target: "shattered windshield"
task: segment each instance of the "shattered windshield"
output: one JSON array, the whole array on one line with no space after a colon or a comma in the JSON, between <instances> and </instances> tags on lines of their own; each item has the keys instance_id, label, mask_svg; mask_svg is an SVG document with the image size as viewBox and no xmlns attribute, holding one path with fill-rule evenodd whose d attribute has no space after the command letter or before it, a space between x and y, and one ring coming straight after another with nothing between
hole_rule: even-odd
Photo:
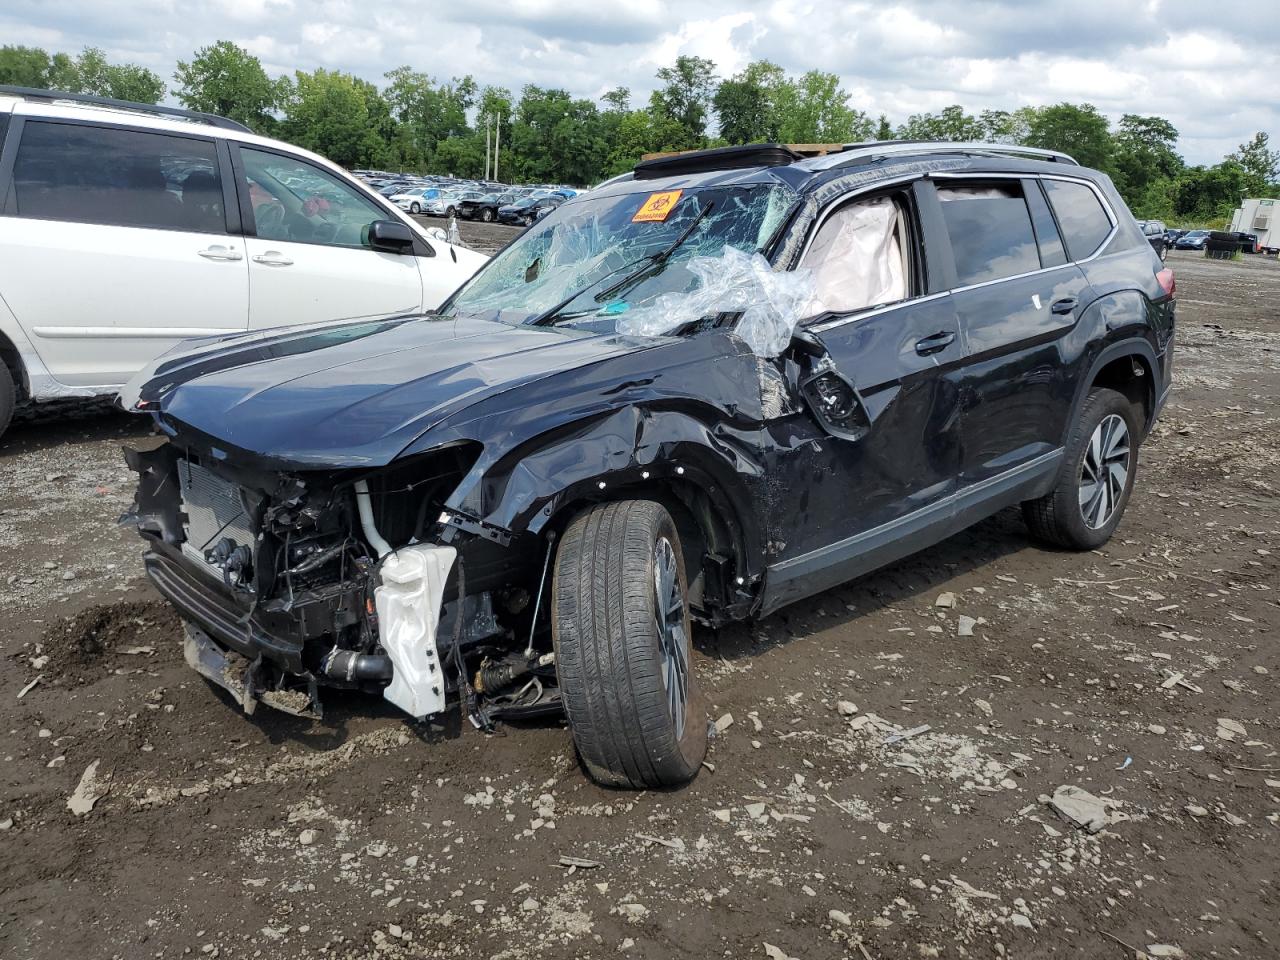
<instances>
[{"instance_id":1,"label":"shattered windshield","mask_svg":"<svg viewBox=\"0 0 1280 960\"><path fill-rule=\"evenodd\" d=\"M683 190L649 191L577 200L552 213L495 256L441 311L448 316L466 315L512 323L563 323L612 333L621 317L663 294L688 292L699 286L699 275L687 268L691 258L717 257L728 247L750 255L763 250L796 201L796 194L785 186L772 184Z\"/></svg>"}]
</instances>

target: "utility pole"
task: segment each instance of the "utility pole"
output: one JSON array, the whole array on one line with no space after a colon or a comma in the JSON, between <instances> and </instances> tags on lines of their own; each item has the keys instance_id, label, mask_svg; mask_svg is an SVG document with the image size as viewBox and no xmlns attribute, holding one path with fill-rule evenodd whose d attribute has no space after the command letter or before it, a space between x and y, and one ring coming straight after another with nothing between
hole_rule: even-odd
<instances>
[{"instance_id":1,"label":"utility pole","mask_svg":"<svg viewBox=\"0 0 1280 960\"><path fill-rule=\"evenodd\" d=\"M500 150L500 140L502 116L500 113L497 118L497 126L495 132L495 143L493 165L493 180L498 181L498 158Z\"/></svg>"},{"instance_id":2,"label":"utility pole","mask_svg":"<svg viewBox=\"0 0 1280 960\"><path fill-rule=\"evenodd\" d=\"M484 171L484 178L489 180L490 162L490 119L486 117L486 147Z\"/></svg>"}]
</instances>

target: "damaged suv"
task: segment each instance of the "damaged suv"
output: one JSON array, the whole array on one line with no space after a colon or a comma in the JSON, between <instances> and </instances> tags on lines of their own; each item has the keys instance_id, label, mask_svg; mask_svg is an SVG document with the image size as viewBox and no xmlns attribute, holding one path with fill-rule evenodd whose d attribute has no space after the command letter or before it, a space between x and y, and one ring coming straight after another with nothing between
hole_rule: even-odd
<instances>
[{"instance_id":1,"label":"damaged suv","mask_svg":"<svg viewBox=\"0 0 1280 960\"><path fill-rule=\"evenodd\" d=\"M510 243L433 314L303 327L197 343L157 360L121 397L127 407L151 416L168 441L127 455L141 479L131 517L147 542L146 571L187 622L186 659L250 710L259 702L314 716L327 686L376 692L417 719L440 714L455 700L473 724L564 712L584 768L604 785L675 785L694 777L706 751L707 723L691 658L691 627L761 616L928 546L1001 509L1020 502L1032 532L1055 546L1091 550L1114 532L1133 488L1139 449L1170 389L1175 285L1107 178L1059 154L996 145L873 143L806 160L782 147L727 148L654 160L564 205Z\"/></svg>"}]
</instances>

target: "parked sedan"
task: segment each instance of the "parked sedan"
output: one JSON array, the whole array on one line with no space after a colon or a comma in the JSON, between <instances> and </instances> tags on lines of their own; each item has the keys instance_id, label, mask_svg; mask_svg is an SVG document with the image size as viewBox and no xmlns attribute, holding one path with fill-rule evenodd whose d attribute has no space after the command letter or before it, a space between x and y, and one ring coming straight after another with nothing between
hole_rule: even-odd
<instances>
[{"instance_id":1,"label":"parked sedan","mask_svg":"<svg viewBox=\"0 0 1280 960\"><path fill-rule=\"evenodd\" d=\"M464 219L478 219L484 222L490 222L496 219L500 208L505 205L513 203L516 199L515 193L490 193L481 195L477 198L472 198L468 195L460 200L457 207L457 215Z\"/></svg>"},{"instance_id":2,"label":"parked sedan","mask_svg":"<svg viewBox=\"0 0 1280 960\"><path fill-rule=\"evenodd\" d=\"M395 193L389 199L402 209L414 214L421 213L425 204L431 199L433 194L439 194L438 188L426 187L414 187Z\"/></svg>"},{"instance_id":3,"label":"parked sedan","mask_svg":"<svg viewBox=\"0 0 1280 960\"><path fill-rule=\"evenodd\" d=\"M552 195L541 197L528 197L517 201L511 204L500 207L497 212L499 222L513 224L519 224L527 226L554 210L565 201L563 197Z\"/></svg>"},{"instance_id":4,"label":"parked sedan","mask_svg":"<svg viewBox=\"0 0 1280 960\"><path fill-rule=\"evenodd\" d=\"M1209 238L1209 231L1205 230L1191 230L1178 239L1175 244L1175 248L1181 250L1203 250Z\"/></svg>"}]
</instances>

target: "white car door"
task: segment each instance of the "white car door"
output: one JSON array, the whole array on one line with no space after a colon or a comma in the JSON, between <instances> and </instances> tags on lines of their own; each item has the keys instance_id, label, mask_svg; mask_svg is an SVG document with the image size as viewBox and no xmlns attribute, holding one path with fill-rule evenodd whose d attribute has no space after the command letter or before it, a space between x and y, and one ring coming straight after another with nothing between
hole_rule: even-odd
<instances>
[{"instance_id":1,"label":"white car door","mask_svg":"<svg viewBox=\"0 0 1280 960\"><path fill-rule=\"evenodd\" d=\"M10 193L0 216L0 292L53 379L68 386L118 386L181 339L245 330L248 322L248 269L242 238L228 233L223 168L215 139L85 123L25 118L22 125Z\"/></svg>"},{"instance_id":2,"label":"white car door","mask_svg":"<svg viewBox=\"0 0 1280 960\"><path fill-rule=\"evenodd\" d=\"M423 302L422 282L416 255L375 251L367 245L368 225L376 220L391 219L393 215L322 167L288 154L241 144L238 148L243 171L242 196L248 196L253 226L246 222L245 244L249 262L250 327L255 328L419 311ZM248 222L249 214L242 203L242 212Z\"/></svg>"}]
</instances>

